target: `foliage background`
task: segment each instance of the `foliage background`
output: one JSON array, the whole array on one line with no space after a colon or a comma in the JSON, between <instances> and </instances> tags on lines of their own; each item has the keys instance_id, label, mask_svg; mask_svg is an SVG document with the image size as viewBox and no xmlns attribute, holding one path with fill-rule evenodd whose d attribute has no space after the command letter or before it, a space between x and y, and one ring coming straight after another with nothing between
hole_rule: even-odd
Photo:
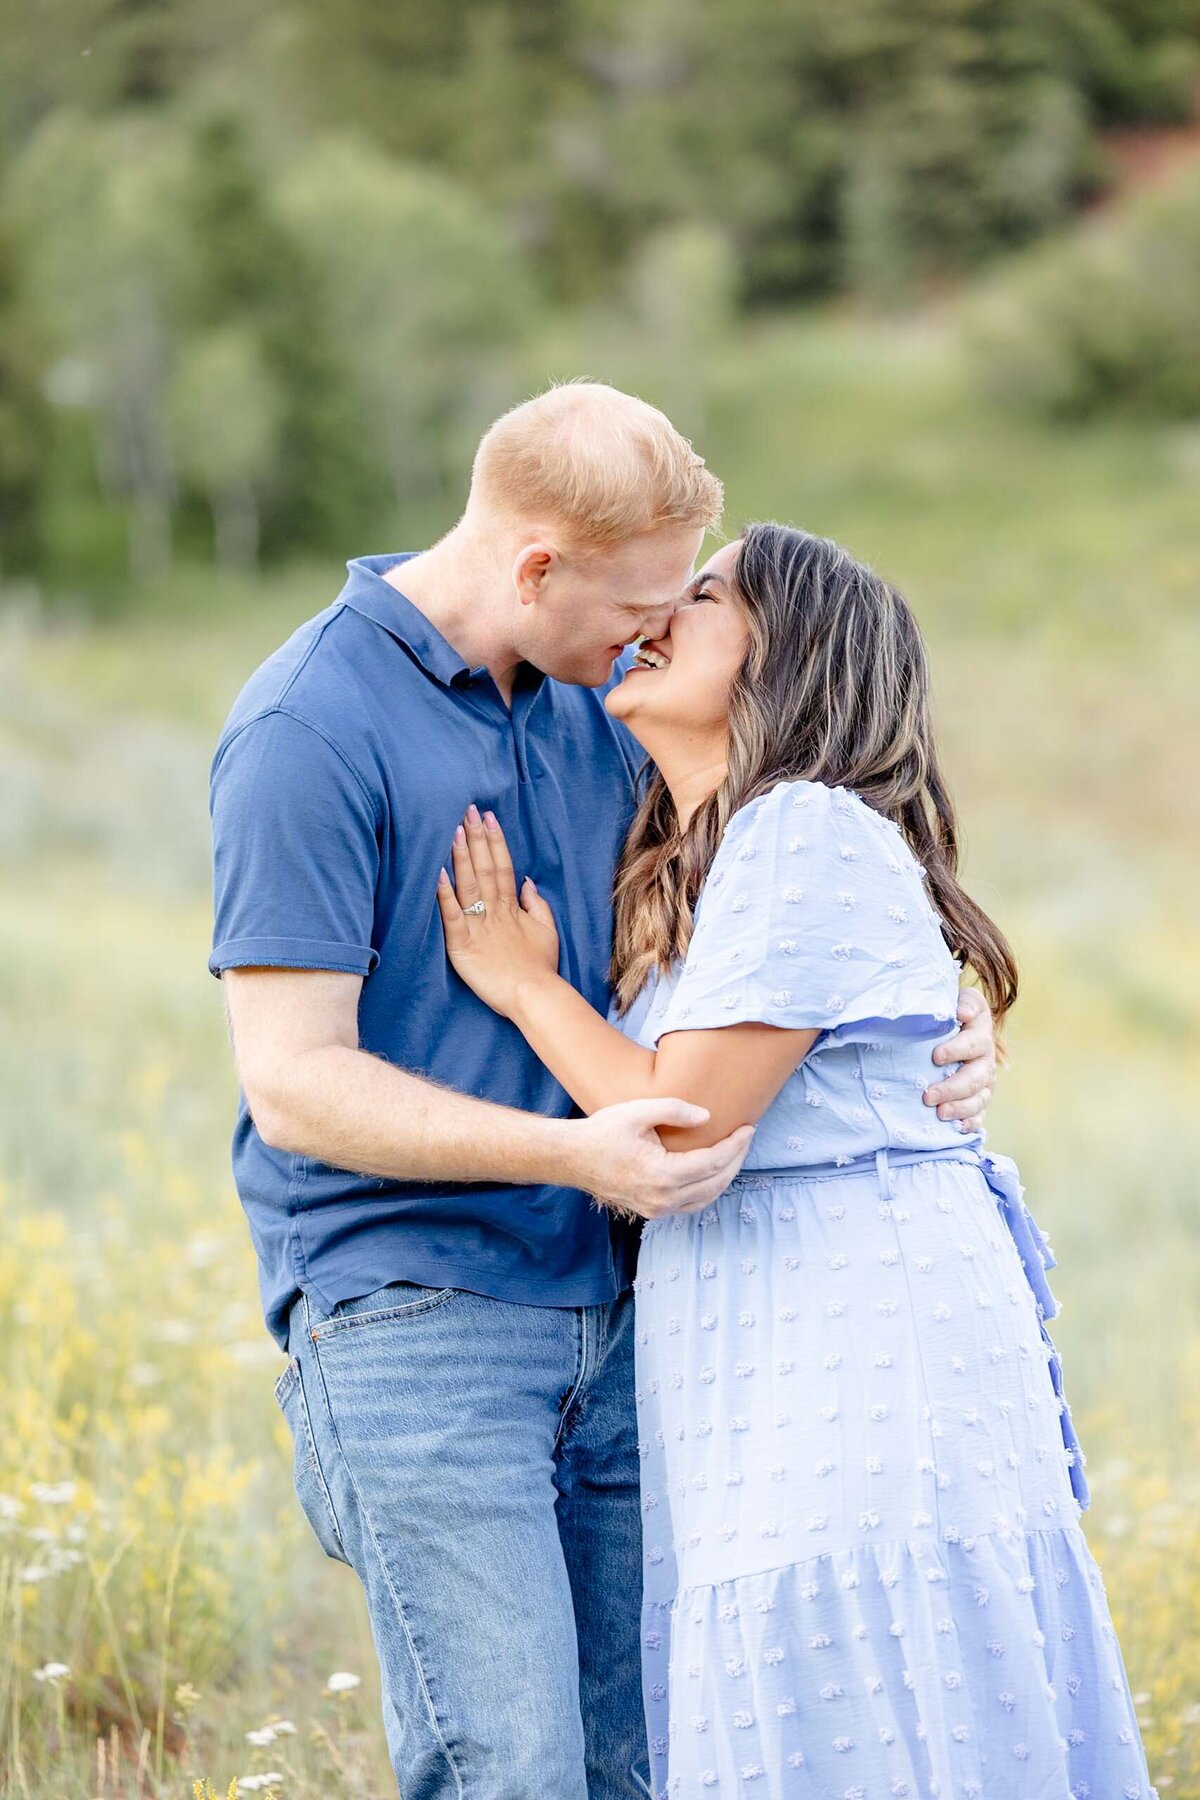
<instances>
[{"instance_id":1,"label":"foliage background","mask_svg":"<svg viewBox=\"0 0 1200 1800\"><path fill-rule=\"evenodd\" d=\"M248 1242L227 1169L233 1087L208 945L206 761L232 695L259 658L336 591L346 555L427 543L453 520L477 431L503 406L559 377L587 373L645 392L692 434L729 487L729 521L777 515L839 536L906 586L931 635L947 751L967 825L970 881L1013 931L1026 977L991 1138L1015 1155L1059 1251L1060 1341L1096 1491L1089 1536L1104 1564L1160 1787L1200 1800L1200 1360L1196 1094L1200 935L1196 922L1200 497L1200 4L1195 0L644 0L342 1L61 0L54 8L0 0L0 1189L0 1792L27 1798L187 1792L200 1774L305 1797L389 1794L368 1634L353 1577L322 1560L295 1508Z\"/></svg>"}]
</instances>

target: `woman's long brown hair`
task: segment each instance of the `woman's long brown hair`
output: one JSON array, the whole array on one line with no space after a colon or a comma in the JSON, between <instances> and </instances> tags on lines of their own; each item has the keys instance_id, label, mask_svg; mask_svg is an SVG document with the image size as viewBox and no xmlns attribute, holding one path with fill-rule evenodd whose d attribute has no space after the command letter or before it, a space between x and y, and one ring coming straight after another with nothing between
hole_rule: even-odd
<instances>
[{"instance_id":1,"label":"woman's long brown hair","mask_svg":"<svg viewBox=\"0 0 1200 1800\"><path fill-rule=\"evenodd\" d=\"M734 571L734 591L748 621L750 644L730 694L727 768L724 780L681 831L663 776L653 772L627 838L616 877L614 952L610 976L620 1012L627 1011L653 967L664 971L688 949L695 903L733 813L782 780L808 780L849 789L899 827L925 873L929 893L953 956L976 978L998 1024L1013 1004L1018 992L1017 966L1007 939L958 881L959 844L955 812L940 766L931 725L929 669L925 645L911 609L899 593L834 542L774 523L747 527Z\"/></svg>"}]
</instances>

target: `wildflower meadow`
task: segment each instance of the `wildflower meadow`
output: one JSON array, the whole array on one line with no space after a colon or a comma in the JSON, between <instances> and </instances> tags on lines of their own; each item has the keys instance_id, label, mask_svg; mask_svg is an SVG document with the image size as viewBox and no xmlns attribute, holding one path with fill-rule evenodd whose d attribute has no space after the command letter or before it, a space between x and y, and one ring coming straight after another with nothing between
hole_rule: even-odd
<instances>
[{"instance_id":1,"label":"wildflower meadow","mask_svg":"<svg viewBox=\"0 0 1200 1800\"><path fill-rule=\"evenodd\" d=\"M218 985L208 975L206 764L225 709L252 666L341 585L333 559L250 578L181 575L149 605L105 625L10 586L0 612L0 1795L37 1800L276 1793L280 1800L380 1800L391 1793L368 1626L355 1578L317 1549L291 1492L289 1439L271 1392L282 1363L260 1316L253 1257L227 1164L235 1089ZM1197 921L1200 437L1192 427L1124 422L1049 426L1013 418L973 389L955 330L942 318L884 328L831 319L762 326L713 363L703 446L729 486L729 520L777 515L838 535L904 585L930 630L949 769L965 816L968 877L1014 936L1025 982L990 1128L993 1145L1020 1160L1030 1202L1057 1248L1058 1338L1095 1493L1088 1536L1104 1568L1159 1789L1172 1800L1200 1800L1200 1128L1200 925ZM346 555L406 546L347 543Z\"/></svg>"}]
</instances>

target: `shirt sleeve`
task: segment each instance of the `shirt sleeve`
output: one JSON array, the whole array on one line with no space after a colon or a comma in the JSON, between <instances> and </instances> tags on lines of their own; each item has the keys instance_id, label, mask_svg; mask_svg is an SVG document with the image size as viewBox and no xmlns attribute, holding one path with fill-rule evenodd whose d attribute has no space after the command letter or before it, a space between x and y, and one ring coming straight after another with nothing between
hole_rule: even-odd
<instances>
[{"instance_id":1,"label":"shirt sleeve","mask_svg":"<svg viewBox=\"0 0 1200 1800\"><path fill-rule=\"evenodd\" d=\"M789 1029L829 1030L869 1021L886 1031L916 1032L955 1018L958 974L922 885L922 873L899 832L851 793L812 782L781 783L740 810L729 824L702 892L684 968L653 1034L755 1021Z\"/></svg>"},{"instance_id":2,"label":"shirt sleeve","mask_svg":"<svg viewBox=\"0 0 1200 1800\"><path fill-rule=\"evenodd\" d=\"M218 977L224 969L251 966L335 970L367 976L379 961L372 940L379 859L377 807L357 772L325 734L295 714L276 710L255 717L223 740L214 759L210 788L214 881L214 941L208 969Z\"/></svg>"}]
</instances>

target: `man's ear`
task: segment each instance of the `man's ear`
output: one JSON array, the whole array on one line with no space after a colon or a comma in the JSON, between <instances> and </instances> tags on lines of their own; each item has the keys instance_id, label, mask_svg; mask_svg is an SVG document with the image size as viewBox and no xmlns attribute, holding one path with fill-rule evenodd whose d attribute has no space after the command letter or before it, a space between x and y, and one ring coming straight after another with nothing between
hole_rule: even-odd
<instances>
[{"instance_id":1,"label":"man's ear","mask_svg":"<svg viewBox=\"0 0 1200 1800\"><path fill-rule=\"evenodd\" d=\"M534 604L541 595L544 582L559 555L553 546L543 541L534 541L522 547L515 559L512 571L512 579L520 603L524 605Z\"/></svg>"}]
</instances>

